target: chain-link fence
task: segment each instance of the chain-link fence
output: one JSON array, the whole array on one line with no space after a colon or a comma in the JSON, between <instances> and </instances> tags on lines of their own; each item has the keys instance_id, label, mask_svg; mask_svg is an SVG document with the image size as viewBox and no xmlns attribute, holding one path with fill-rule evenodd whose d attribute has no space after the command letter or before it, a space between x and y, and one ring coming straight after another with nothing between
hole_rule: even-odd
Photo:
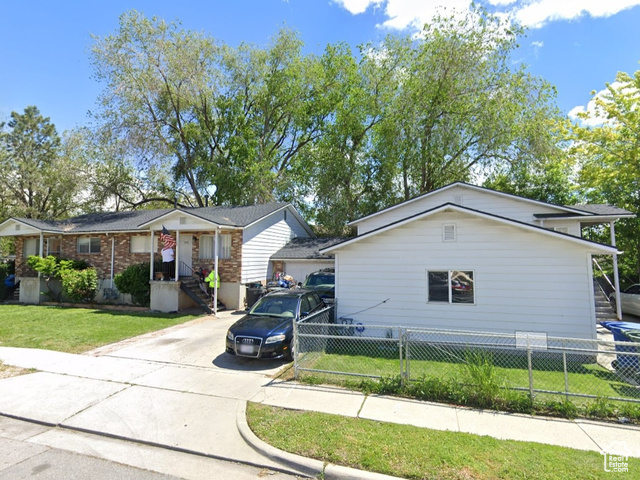
<instances>
[{"instance_id":1,"label":"chain-link fence","mask_svg":"<svg viewBox=\"0 0 640 480\"><path fill-rule=\"evenodd\" d=\"M595 340L551 337L544 334L526 333L504 334L470 331L459 331L335 323L333 310L329 308L295 325L294 340L296 347L295 370L296 378L313 375L330 382L339 382L357 377L381 378L397 377L406 382L429 378L438 378L444 382L483 386L490 383L503 389L527 392L531 398L571 399L575 402L586 399L606 398L614 401L640 402L640 343L615 341L603 338Z\"/></svg>"}]
</instances>

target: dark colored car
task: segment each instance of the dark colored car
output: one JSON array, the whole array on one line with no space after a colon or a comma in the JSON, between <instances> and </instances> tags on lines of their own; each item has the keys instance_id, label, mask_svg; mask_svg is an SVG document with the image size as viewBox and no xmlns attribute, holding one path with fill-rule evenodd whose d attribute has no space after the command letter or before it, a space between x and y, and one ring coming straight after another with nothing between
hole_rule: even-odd
<instances>
[{"instance_id":1,"label":"dark colored car","mask_svg":"<svg viewBox=\"0 0 640 480\"><path fill-rule=\"evenodd\" d=\"M318 271L309 274L302 285L302 287L316 291L321 298L326 299L335 299L335 269L325 269Z\"/></svg>"},{"instance_id":2,"label":"dark colored car","mask_svg":"<svg viewBox=\"0 0 640 480\"><path fill-rule=\"evenodd\" d=\"M253 306L246 315L232 325L227 332L226 345L226 351L231 354L245 357L260 358L281 358L292 359L293 322L321 309L325 305L316 292L304 289L293 289L284 291L275 291L260 298Z\"/></svg>"}]
</instances>

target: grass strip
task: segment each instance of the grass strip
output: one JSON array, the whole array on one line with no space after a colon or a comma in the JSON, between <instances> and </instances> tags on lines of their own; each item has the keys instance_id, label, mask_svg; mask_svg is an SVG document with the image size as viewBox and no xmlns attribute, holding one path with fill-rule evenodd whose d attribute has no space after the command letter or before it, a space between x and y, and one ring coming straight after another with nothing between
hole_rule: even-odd
<instances>
[{"instance_id":1,"label":"grass strip","mask_svg":"<svg viewBox=\"0 0 640 480\"><path fill-rule=\"evenodd\" d=\"M603 479L620 478L615 474L604 472L602 454L536 443L504 440L464 433L443 431L313 412L289 410L249 402L247 409L248 424L254 433L264 441L281 450L331 463L369 471L411 479L457 480L470 479L488 480L501 479L554 480L560 478L568 480ZM629 458L629 475L640 473L640 459Z\"/></svg>"},{"instance_id":2,"label":"grass strip","mask_svg":"<svg viewBox=\"0 0 640 480\"><path fill-rule=\"evenodd\" d=\"M152 312L127 312L107 310L50 306L0 305L0 346L45 349L71 353L82 353L98 347L193 320L201 315L185 314L168 314Z\"/></svg>"}]
</instances>

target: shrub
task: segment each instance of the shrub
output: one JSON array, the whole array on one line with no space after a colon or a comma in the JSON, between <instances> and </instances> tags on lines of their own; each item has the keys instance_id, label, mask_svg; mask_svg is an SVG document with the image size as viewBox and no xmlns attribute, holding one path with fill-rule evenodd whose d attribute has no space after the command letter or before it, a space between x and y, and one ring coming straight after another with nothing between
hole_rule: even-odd
<instances>
[{"instance_id":1,"label":"shrub","mask_svg":"<svg viewBox=\"0 0 640 480\"><path fill-rule=\"evenodd\" d=\"M57 278L62 280L62 272L72 270L84 270L88 268L88 264L84 261L74 260L59 259L54 256L50 255L46 257L34 256L27 257L27 264L33 269L41 274L44 279L47 291L43 293L53 301L60 301L61 294L65 290L64 283L61 291L55 293L50 283L52 279ZM94 294L91 298L96 295Z\"/></svg>"},{"instance_id":2,"label":"shrub","mask_svg":"<svg viewBox=\"0 0 640 480\"><path fill-rule=\"evenodd\" d=\"M97 292L98 281L96 269L92 268L88 268L83 270L77 270L69 268L61 270L62 286L65 294L72 302L89 302L93 300Z\"/></svg>"},{"instance_id":3,"label":"shrub","mask_svg":"<svg viewBox=\"0 0 640 480\"><path fill-rule=\"evenodd\" d=\"M114 277L114 281L117 288L121 293L130 294L134 303L146 306L150 305L150 286L149 281L150 263L142 263L129 266L128 268Z\"/></svg>"}]
</instances>

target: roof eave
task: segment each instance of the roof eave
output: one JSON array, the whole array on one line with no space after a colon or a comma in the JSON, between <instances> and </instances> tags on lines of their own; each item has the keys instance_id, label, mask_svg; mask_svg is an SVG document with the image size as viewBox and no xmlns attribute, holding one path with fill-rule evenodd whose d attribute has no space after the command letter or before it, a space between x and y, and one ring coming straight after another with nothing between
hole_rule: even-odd
<instances>
[{"instance_id":1,"label":"roof eave","mask_svg":"<svg viewBox=\"0 0 640 480\"><path fill-rule=\"evenodd\" d=\"M585 246L595 247L603 253L614 254L618 254L619 252L616 247L603 244L571 235L551 230L502 217L471 209L450 203L447 203L434 208L387 225L327 248L319 250L321 254L327 254L335 251L364 239L424 218L449 210L476 216L503 223L518 228L534 232L540 234L559 238Z\"/></svg>"}]
</instances>

